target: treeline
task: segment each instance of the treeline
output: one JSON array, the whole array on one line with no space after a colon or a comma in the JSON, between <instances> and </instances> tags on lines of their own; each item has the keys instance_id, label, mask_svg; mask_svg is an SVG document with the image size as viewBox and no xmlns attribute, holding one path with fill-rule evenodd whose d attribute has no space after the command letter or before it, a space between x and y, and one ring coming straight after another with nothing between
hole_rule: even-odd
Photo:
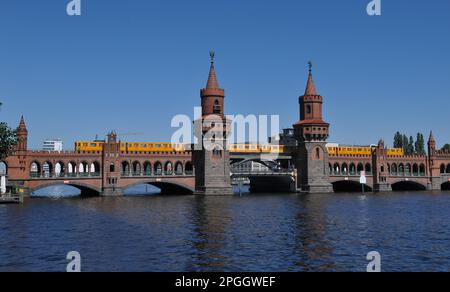
<instances>
[{"instance_id":1,"label":"treeline","mask_svg":"<svg viewBox=\"0 0 450 292\"><path fill-rule=\"evenodd\" d=\"M408 155L426 155L425 141L424 136L422 133L418 133L416 137L417 137L415 141L412 135L408 139L408 136L399 132L397 132L394 137L394 148L401 148L403 149L405 154Z\"/></svg>"}]
</instances>

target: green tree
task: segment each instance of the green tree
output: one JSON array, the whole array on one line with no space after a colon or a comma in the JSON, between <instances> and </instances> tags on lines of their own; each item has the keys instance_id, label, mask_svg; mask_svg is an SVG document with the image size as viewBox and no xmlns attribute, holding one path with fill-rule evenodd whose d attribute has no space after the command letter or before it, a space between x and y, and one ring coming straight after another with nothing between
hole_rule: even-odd
<instances>
[{"instance_id":1,"label":"green tree","mask_svg":"<svg viewBox=\"0 0 450 292\"><path fill-rule=\"evenodd\" d=\"M414 139L411 135L408 142L407 150L408 148L408 155L412 155L415 154L414 151L415 153L414 148Z\"/></svg>"},{"instance_id":2,"label":"green tree","mask_svg":"<svg viewBox=\"0 0 450 292\"><path fill-rule=\"evenodd\" d=\"M415 153L419 155L424 155L426 154L425 145L425 141L424 136L422 133L418 133L417 136L417 140L415 143Z\"/></svg>"},{"instance_id":3,"label":"green tree","mask_svg":"<svg viewBox=\"0 0 450 292\"><path fill-rule=\"evenodd\" d=\"M395 136L394 137L394 148L403 148L403 138L401 133L400 132L396 132Z\"/></svg>"},{"instance_id":4,"label":"green tree","mask_svg":"<svg viewBox=\"0 0 450 292\"><path fill-rule=\"evenodd\" d=\"M450 144L445 144L443 148L442 149L442 150L447 151L449 151L450 153Z\"/></svg>"},{"instance_id":5,"label":"green tree","mask_svg":"<svg viewBox=\"0 0 450 292\"><path fill-rule=\"evenodd\" d=\"M0 159L4 159L6 157L13 151L14 147L17 143L17 135L16 131L11 129L6 123L0 123Z\"/></svg>"},{"instance_id":6,"label":"green tree","mask_svg":"<svg viewBox=\"0 0 450 292\"><path fill-rule=\"evenodd\" d=\"M406 135L402 135L402 147L406 155L409 155L409 146L408 148L409 141L408 137Z\"/></svg>"}]
</instances>

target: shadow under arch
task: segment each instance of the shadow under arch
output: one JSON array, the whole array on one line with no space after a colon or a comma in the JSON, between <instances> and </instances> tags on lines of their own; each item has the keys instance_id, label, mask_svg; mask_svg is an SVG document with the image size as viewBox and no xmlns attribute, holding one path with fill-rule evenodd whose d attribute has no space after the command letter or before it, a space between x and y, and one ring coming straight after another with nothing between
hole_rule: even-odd
<instances>
[{"instance_id":1,"label":"shadow under arch","mask_svg":"<svg viewBox=\"0 0 450 292\"><path fill-rule=\"evenodd\" d=\"M343 180L332 183L334 192L339 193L347 192L354 193L361 193L362 191L362 187L360 183L356 181L348 180L349 181ZM364 187L364 191L367 192L371 192L373 191L372 187L369 186L365 184Z\"/></svg>"},{"instance_id":2,"label":"shadow under arch","mask_svg":"<svg viewBox=\"0 0 450 292\"><path fill-rule=\"evenodd\" d=\"M53 182L51 183L46 183L30 189L30 193L32 197L40 197L38 196L34 196L33 194L40 190L51 187L64 186L68 186L73 187L81 191L80 197L96 197L100 196L101 191L100 189L93 186L81 183L76 183L72 182L67 184L60 182Z\"/></svg>"},{"instance_id":3,"label":"shadow under arch","mask_svg":"<svg viewBox=\"0 0 450 292\"><path fill-rule=\"evenodd\" d=\"M194 189L189 186L186 185L181 183L167 182L159 182L155 180L147 180L149 181L144 181L127 185L123 187L124 191L137 186L142 185L150 185L155 187L161 190L160 194L165 195L193 195L194 193Z\"/></svg>"},{"instance_id":4,"label":"shadow under arch","mask_svg":"<svg viewBox=\"0 0 450 292\"><path fill-rule=\"evenodd\" d=\"M450 191L450 182L446 182L441 185L441 190L446 191Z\"/></svg>"},{"instance_id":5,"label":"shadow under arch","mask_svg":"<svg viewBox=\"0 0 450 292\"><path fill-rule=\"evenodd\" d=\"M394 183L391 186L393 191L424 191L427 189L426 186L425 186L420 183L412 181L402 181Z\"/></svg>"}]
</instances>

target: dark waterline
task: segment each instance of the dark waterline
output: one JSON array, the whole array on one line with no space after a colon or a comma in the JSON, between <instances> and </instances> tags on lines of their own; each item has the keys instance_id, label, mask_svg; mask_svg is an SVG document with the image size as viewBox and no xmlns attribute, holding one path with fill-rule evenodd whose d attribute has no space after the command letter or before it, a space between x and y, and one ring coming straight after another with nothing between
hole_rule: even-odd
<instances>
[{"instance_id":1,"label":"dark waterline","mask_svg":"<svg viewBox=\"0 0 450 292\"><path fill-rule=\"evenodd\" d=\"M79 251L82 257L82 271L366 271L366 254L372 250L382 253L382 271L450 271L450 193L405 192L362 196L357 194L302 195L276 194L210 198L200 198L192 196L131 196L119 198L28 199L24 206L0 206L0 271L65 271L68 262L65 258L69 251Z\"/></svg>"}]
</instances>

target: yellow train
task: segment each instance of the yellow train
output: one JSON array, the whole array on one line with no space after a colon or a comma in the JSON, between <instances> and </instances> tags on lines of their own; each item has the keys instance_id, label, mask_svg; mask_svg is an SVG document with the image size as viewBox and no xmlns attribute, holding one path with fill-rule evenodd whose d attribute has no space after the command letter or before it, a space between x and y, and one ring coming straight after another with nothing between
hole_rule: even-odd
<instances>
[{"instance_id":1,"label":"yellow train","mask_svg":"<svg viewBox=\"0 0 450 292\"><path fill-rule=\"evenodd\" d=\"M182 152L191 150L191 146L184 144L176 144L164 142L121 142L120 147L122 152ZM230 144L230 153L258 153L277 154L288 153L292 151L291 147L280 145L275 145L241 144ZM328 145L327 148L328 153L334 155L371 155L373 150L373 146L355 146L333 145ZM76 152L100 152L103 148L104 141L78 141L74 143ZM400 148L388 148L387 150L389 156L404 156L404 150Z\"/></svg>"},{"instance_id":2,"label":"yellow train","mask_svg":"<svg viewBox=\"0 0 450 292\"><path fill-rule=\"evenodd\" d=\"M373 146L328 146L327 149L328 153L334 155L371 155L373 150ZM390 156L404 156L404 150L400 148L388 148L386 153Z\"/></svg>"},{"instance_id":3,"label":"yellow train","mask_svg":"<svg viewBox=\"0 0 450 292\"><path fill-rule=\"evenodd\" d=\"M122 152L182 152L191 150L191 146L184 144L175 144L163 142L159 143L155 142L120 142L120 148ZM287 151L287 147L280 145L268 145L246 144L232 144L230 147L230 152L239 153L283 153ZM104 141L75 141L75 150L78 152L100 152L103 148Z\"/></svg>"},{"instance_id":4,"label":"yellow train","mask_svg":"<svg viewBox=\"0 0 450 292\"><path fill-rule=\"evenodd\" d=\"M180 144L175 144L163 142L159 143L160 142L120 142L120 150L123 152L181 152L189 150L190 147L188 145ZM104 141L75 141L75 150L78 152L86 151L87 152L97 152L102 151L103 147Z\"/></svg>"}]
</instances>

